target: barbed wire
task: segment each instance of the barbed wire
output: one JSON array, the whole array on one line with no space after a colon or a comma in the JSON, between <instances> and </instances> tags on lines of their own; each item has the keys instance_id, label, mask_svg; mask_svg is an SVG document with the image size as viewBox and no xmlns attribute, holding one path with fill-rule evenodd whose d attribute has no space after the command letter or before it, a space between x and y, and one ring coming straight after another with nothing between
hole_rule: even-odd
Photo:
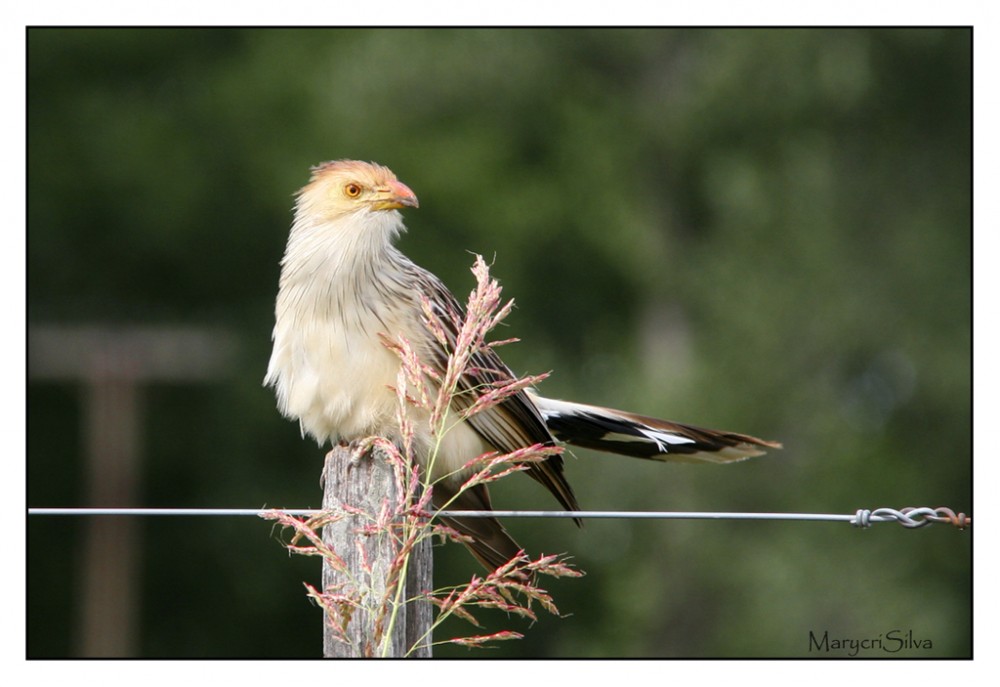
<instances>
[{"instance_id":1,"label":"barbed wire","mask_svg":"<svg viewBox=\"0 0 1000 687\"><path fill-rule=\"evenodd\" d=\"M932 523L950 524L959 529L972 526L972 518L963 513L955 513L951 508L908 507L897 509L883 507L872 510L860 509L851 514L714 512L686 511L530 511L498 510L494 511L448 510L435 511L435 515L445 517L482 518L487 517L514 518L650 519L822 521L835 521L848 522L858 528L869 528L875 523L896 522L908 529L924 527ZM203 508L28 508L28 515L40 516L260 516L266 513L281 512L289 515L310 517L324 513L322 509L281 509L273 508L251 509Z\"/></svg>"}]
</instances>

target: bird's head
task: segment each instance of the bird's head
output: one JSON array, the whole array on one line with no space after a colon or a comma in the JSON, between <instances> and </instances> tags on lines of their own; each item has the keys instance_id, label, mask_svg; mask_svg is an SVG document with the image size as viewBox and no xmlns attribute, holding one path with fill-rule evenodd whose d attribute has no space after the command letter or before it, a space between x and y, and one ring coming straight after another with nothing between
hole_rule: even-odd
<instances>
[{"instance_id":1,"label":"bird's head","mask_svg":"<svg viewBox=\"0 0 1000 687\"><path fill-rule=\"evenodd\" d=\"M363 214L397 210L406 207L418 208L418 200L413 191L398 180L392 171L378 164L351 160L340 160L324 163L313 167L310 182L299 193L299 204L308 206L310 212L330 221L359 213Z\"/></svg>"}]
</instances>

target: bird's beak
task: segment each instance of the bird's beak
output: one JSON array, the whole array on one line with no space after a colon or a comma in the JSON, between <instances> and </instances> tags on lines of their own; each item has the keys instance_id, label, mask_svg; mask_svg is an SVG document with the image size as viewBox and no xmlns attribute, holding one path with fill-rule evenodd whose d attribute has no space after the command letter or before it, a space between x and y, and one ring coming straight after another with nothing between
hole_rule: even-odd
<instances>
[{"instance_id":1,"label":"bird's beak","mask_svg":"<svg viewBox=\"0 0 1000 687\"><path fill-rule=\"evenodd\" d=\"M410 207L415 208L419 207L418 200L413 191L403 183L397 181L393 181L388 183L385 187L378 189L374 204L375 209L380 210L399 209L405 207Z\"/></svg>"}]
</instances>

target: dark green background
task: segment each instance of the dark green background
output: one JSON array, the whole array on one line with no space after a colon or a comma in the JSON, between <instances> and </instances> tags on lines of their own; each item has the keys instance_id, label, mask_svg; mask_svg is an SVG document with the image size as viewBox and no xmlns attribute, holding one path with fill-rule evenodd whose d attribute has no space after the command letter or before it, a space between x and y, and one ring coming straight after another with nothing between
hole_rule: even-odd
<instances>
[{"instance_id":1,"label":"dark green background","mask_svg":"<svg viewBox=\"0 0 1000 687\"><path fill-rule=\"evenodd\" d=\"M184 324L224 326L239 336L238 362L227 379L211 385L159 384L146 388L142 507L316 507L322 452L276 413L271 392L263 388L278 271L295 192L316 162L338 158L372 159L387 165L421 197L401 248L464 296L472 285L470 251L483 253L518 306L503 333L523 339L503 353L518 372L554 371L543 393L782 440L786 450L730 467L663 465L579 451L566 468L585 509L852 512L859 508L947 505L971 513L971 31L958 29L720 30L359 30L33 29L28 31L28 323ZM569 552L588 576L550 585L565 619L496 622L528 636L478 656L601 657L626 656L808 656L809 631L862 640L900 629L933 641L933 650L867 655L957 657L971 655L971 534L940 525L912 532L888 523L863 532L844 524L597 520L579 531L566 521L517 520L508 526L532 552ZM318 562L288 558L270 524L247 518L143 520L141 656L319 656L321 615L305 598L302 581L317 582ZM80 521L31 518L28 528L28 654L39 657L71 655ZM83 505L80 389L28 380L28 505ZM532 481L517 475L494 491L497 507L553 508L554 502ZM480 571L463 550L449 546L438 555L438 582L458 581ZM440 648L438 656L468 656L466 649ZM437 639L467 630L452 624Z\"/></svg>"}]
</instances>

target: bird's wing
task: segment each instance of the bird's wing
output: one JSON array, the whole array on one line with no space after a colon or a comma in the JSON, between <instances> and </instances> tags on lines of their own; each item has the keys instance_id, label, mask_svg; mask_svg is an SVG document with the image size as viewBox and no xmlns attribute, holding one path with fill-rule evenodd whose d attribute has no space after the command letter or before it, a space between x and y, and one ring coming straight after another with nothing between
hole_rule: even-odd
<instances>
[{"instance_id":1,"label":"bird's wing","mask_svg":"<svg viewBox=\"0 0 1000 687\"><path fill-rule=\"evenodd\" d=\"M482 438L500 452L507 453L537 444L553 446L556 442L539 411L527 393L520 391L506 398L495 405L470 416L466 421ZM432 305L448 341L448 351L437 345L428 346L429 350L420 351L422 360L443 375L447 365L449 350L454 350L461 324L465 316L464 309L443 283L432 274L414 265L423 294ZM475 352L470 363L458 383L458 391L453 400L453 407L460 412L466 410L486 391L517 378L492 348L481 348ZM547 488L567 510L579 510L578 502L563 473L563 461L561 456L553 455L543 462L533 463L528 467L527 473ZM437 342L433 335L428 332L428 341Z\"/></svg>"}]
</instances>

